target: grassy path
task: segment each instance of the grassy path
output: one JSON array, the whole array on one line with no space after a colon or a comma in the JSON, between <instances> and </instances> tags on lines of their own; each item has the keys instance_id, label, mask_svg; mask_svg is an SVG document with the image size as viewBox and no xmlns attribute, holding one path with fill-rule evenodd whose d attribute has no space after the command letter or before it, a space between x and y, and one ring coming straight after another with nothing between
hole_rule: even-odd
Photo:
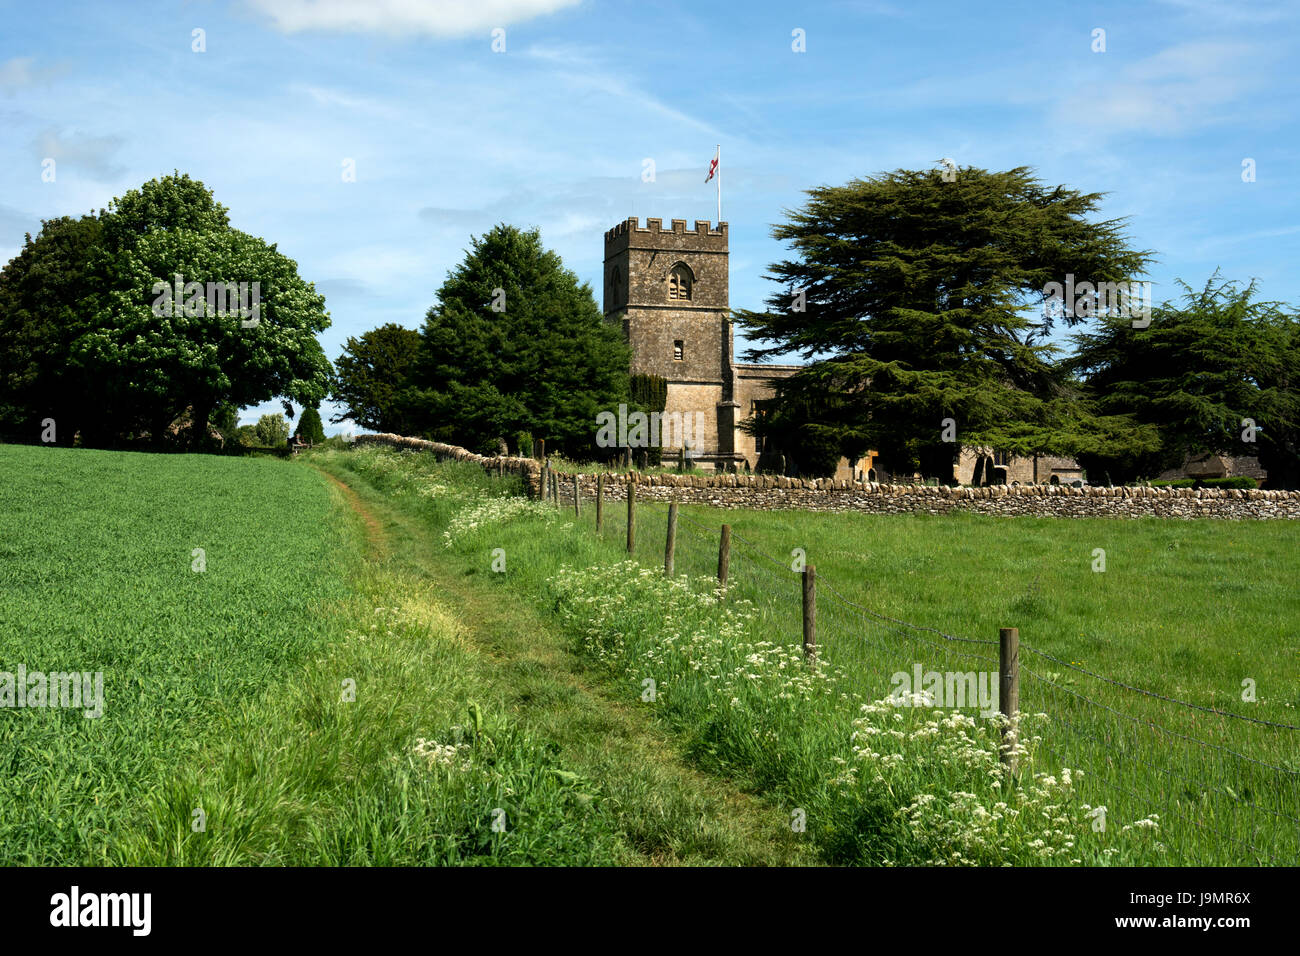
<instances>
[{"instance_id":1,"label":"grassy path","mask_svg":"<svg viewBox=\"0 0 1300 956\"><path fill-rule=\"evenodd\" d=\"M665 733L635 706L613 700L571 651L568 639L554 631L555 625L525 604L502 601L500 591L460 572L441 554L434 534L427 524L395 507L386 496L347 474L350 485L333 474L329 477L366 526L374 561L382 562L386 573L420 586L421 600L460 622L462 643L485 659L491 687L515 719L552 745L557 760L581 779L591 781L604 796L630 863L671 864L675 863L780 864L816 862L806 846L789 830L787 813L688 766Z\"/></svg>"},{"instance_id":2,"label":"grassy path","mask_svg":"<svg viewBox=\"0 0 1300 956\"><path fill-rule=\"evenodd\" d=\"M302 462L0 446L0 676L0 692L17 672L102 672L102 707L88 720L85 707L49 706L33 693L24 706L0 698L0 865L718 865L816 862L785 824L787 813L685 765L676 739L633 702L620 704L578 660L552 616L483 575L465 575L411 498L395 499L340 468L328 476Z\"/></svg>"},{"instance_id":3,"label":"grassy path","mask_svg":"<svg viewBox=\"0 0 1300 956\"><path fill-rule=\"evenodd\" d=\"M1296 685L1275 627L1293 616L1291 528L1198 523L1055 521L727 512L732 525L731 584L722 605L711 591L721 514L683 507L677 532L676 577L660 571L667 508L649 501L638 508L636 561L626 559L621 505L605 509L605 528L596 534L590 503L580 511L519 498L518 479L494 479L473 466L436 462L432 456L366 449L321 453L319 463L411 522L412 546L396 549L419 557L408 572L441 587L482 633L476 643L502 656L491 680L509 691L512 710L548 695L536 718L550 733L557 679L646 715L691 767L760 799L760 817L803 820L822 860L835 863L1132 864L1279 862L1294 859L1294 732L1190 707L1091 677L1086 668L1127 660L1118 677L1197 701L1188 682L1200 678L1206 706L1247 675L1259 674L1260 702L1284 719ZM919 667L949 683L996 677L996 647L949 640L858 608L854 601L929 626L946 626L957 608L980 621L955 633L992 639L998 623L1023 626L1022 641L1068 657L1023 663L1026 748L1012 814L997 766L998 735L973 702L906 708L872 706ZM1181 609L1210 598L1179 583L1189 575L1214 594L1227 582L1213 556L1228 550L1260 604L1239 619L1235 603L1219 610L1238 628L1238 666L1200 654L1166 656ZM801 653L797 580L784 559L801 549L826 573L827 596L818 602L819 668L808 669ZM1100 574L1088 549L1096 539L1113 567ZM592 737L573 738L566 760ZM1068 641L1076 636L1090 643L1086 655ZM1031 557L1006 552L1012 540ZM1110 823L1093 826L1102 806Z\"/></svg>"}]
</instances>

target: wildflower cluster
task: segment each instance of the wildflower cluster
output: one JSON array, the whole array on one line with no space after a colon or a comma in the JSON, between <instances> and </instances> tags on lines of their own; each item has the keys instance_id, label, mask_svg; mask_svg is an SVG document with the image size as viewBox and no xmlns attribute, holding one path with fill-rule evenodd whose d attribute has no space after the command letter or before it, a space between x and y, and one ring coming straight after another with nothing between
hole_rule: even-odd
<instances>
[{"instance_id":1,"label":"wildflower cluster","mask_svg":"<svg viewBox=\"0 0 1300 956\"><path fill-rule=\"evenodd\" d=\"M364 642L371 637L389 637L399 634L409 623L409 617L400 607L386 607L380 606L374 608L375 622L370 624L366 632L349 631L349 636Z\"/></svg>"},{"instance_id":2,"label":"wildflower cluster","mask_svg":"<svg viewBox=\"0 0 1300 956\"><path fill-rule=\"evenodd\" d=\"M721 605L711 579L670 578L630 560L609 567L563 568L550 581L560 597L560 612L567 625L582 638L584 649L594 658L635 677L653 676L659 694L683 684L707 694L709 709L721 706L770 712L775 708L833 694L839 674L832 667L810 668L798 647L751 640L755 617L752 603L738 599Z\"/></svg>"},{"instance_id":3,"label":"wildflower cluster","mask_svg":"<svg viewBox=\"0 0 1300 956\"><path fill-rule=\"evenodd\" d=\"M850 739L852 758L839 773L842 785L858 782L853 770L862 770L862 784L884 788L904 805L897 813L909 833L908 861L936 865L1040 865L1084 863L1081 845L1090 830L1092 808L1079 800L1076 785L1084 772L1063 767L1057 773L1027 772L1013 787L1001 755L1004 745L1020 767L1032 767L1041 736L1034 732L1047 722L1047 714L1020 714L1013 745L1001 742L1006 717L982 721L959 711L921 710L929 702L920 694L907 699L889 698L862 705ZM1121 828L1121 834L1157 826L1155 816ZM1120 851L1093 845L1086 855L1104 860Z\"/></svg>"},{"instance_id":4,"label":"wildflower cluster","mask_svg":"<svg viewBox=\"0 0 1300 956\"><path fill-rule=\"evenodd\" d=\"M349 467L361 474L394 497L413 496L433 501L454 495L459 499L477 499L485 496L484 489L456 481L453 476L428 453L408 451L398 451L380 446L368 446L347 452Z\"/></svg>"},{"instance_id":5,"label":"wildflower cluster","mask_svg":"<svg viewBox=\"0 0 1300 956\"><path fill-rule=\"evenodd\" d=\"M425 761L429 769L444 768L461 771L467 770L470 764L469 759L471 748L467 743L451 744L441 744L436 741L418 738L411 752L417 757Z\"/></svg>"},{"instance_id":6,"label":"wildflower cluster","mask_svg":"<svg viewBox=\"0 0 1300 956\"><path fill-rule=\"evenodd\" d=\"M556 519L557 513L553 507L548 507L545 503L517 497L479 499L456 513L452 518L443 534L444 548L451 548L457 541L487 528L494 527L524 517L530 517L549 523Z\"/></svg>"}]
</instances>

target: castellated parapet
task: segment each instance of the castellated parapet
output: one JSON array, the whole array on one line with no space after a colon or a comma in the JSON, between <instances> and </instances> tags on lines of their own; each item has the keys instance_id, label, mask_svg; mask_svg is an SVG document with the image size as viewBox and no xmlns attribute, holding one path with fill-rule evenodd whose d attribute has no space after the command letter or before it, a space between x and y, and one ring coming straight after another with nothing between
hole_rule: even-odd
<instances>
[{"instance_id":1,"label":"castellated parapet","mask_svg":"<svg viewBox=\"0 0 1300 956\"><path fill-rule=\"evenodd\" d=\"M666 230L660 218L647 218L645 227L640 227L638 217L630 217L605 232L606 259L630 247L662 250L685 249L723 253L728 252L728 223L722 222L715 227L708 220L696 220L693 229L688 229L686 220L674 219Z\"/></svg>"},{"instance_id":2,"label":"castellated parapet","mask_svg":"<svg viewBox=\"0 0 1300 956\"><path fill-rule=\"evenodd\" d=\"M605 244L604 311L607 316L624 311L632 319L632 310L672 310L682 315L693 314L702 318L704 312L726 313L729 307L728 230L725 221L715 228L709 221L696 221L694 229L688 229L686 220L672 220L670 228L664 228L661 219L650 218L643 229L636 218L630 218L606 232ZM674 286L673 269L682 267L690 289ZM654 373L674 377L661 369Z\"/></svg>"}]
</instances>

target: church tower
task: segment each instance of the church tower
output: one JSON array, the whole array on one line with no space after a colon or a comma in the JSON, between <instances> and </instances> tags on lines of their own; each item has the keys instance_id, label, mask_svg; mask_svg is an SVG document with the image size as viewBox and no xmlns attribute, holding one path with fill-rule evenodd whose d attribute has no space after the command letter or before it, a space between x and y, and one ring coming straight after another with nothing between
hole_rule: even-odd
<instances>
[{"instance_id":1,"label":"church tower","mask_svg":"<svg viewBox=\"0 0 1300 956\"><path fill-rule=\"evenodd\" d=\"M729 313L727 224L696 220L694 230L688 229L685 220L674 219L666 230L661 219L648 218L644 229L634 216L605 232L604 313L609 320L620 318L633 353L631 372L659 375L669 382L665 415L681 414L687 421L695 460L717 464L735 461L736 408L734 400L733 335ZM664 456L676 455L681 442L665 430Z\"/></svg>"}]
</instances>

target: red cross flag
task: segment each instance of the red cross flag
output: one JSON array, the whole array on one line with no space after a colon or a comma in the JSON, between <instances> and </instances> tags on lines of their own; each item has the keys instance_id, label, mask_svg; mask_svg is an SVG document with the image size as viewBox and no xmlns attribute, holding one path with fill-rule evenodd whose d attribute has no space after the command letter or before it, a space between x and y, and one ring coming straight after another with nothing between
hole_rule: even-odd
<instances>
[{"instance_id":1,"label":"red cross flag","mask_svg":"<svg viewBox=\"0 0 1300 956\"><path fill-rule=\"evenodd\" d=\"M719 168L720 156L720 145L719 143L715 156L711 161L705 183L716 179L717 201L717 213L719 224L722 220L721 205L721 180Z\"/></svg>"}]
</instances>

